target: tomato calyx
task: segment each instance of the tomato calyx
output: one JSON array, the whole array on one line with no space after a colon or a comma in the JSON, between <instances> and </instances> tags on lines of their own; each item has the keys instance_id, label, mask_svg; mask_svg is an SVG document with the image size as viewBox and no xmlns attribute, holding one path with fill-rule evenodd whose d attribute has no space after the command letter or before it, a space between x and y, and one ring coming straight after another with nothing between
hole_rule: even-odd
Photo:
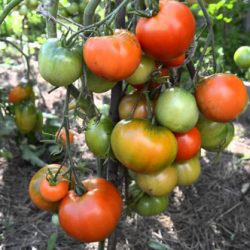
<instances>
[{"instance_id":1,"label":"tomato calyx","mask_svg":"<svg viewBox=\"0 0 250 250\"><path fill-rule=\"evenodd\" d=\"M140 17L142 17L149 18L157 15L159 11L159 1L155 0L150 0L146 1L146 5L148 7L144 10L132 10L128 12L131 14L135 14Z\"/></svg>"},{"instance_id":2,"label":"tomato calyx","mask_svg":"<svg viewBox=\"0 0 250 250\"><path fill-rule=\"evenodd\" d=\"M60 176L59 178L59 174L61 170L61 169L63 166L61 165L57 171L58 172L54 173L49 169L47 170L46 179L48 182L50 186L56 186L59 182L68 181L68 179L64 177L66 175L64 174L60 175Z\"/></svg>"}]
</instances>

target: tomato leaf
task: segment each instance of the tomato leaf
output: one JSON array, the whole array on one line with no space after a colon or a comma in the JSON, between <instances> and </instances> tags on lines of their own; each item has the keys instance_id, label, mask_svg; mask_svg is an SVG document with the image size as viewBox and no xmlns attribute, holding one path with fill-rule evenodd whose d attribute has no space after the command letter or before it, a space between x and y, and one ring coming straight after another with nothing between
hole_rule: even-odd
<instances>
[{"instance_id":1,"label":"tomato leaf","mask_svg":"<svg viewBox=\"0 0 250 250\"><path fill-rule=\"evenodd\" d=\"M152 239L148 241L148 246L153 249L158 250L170 250L170 247L167 245L155 240Z\"/></svg>"},{"instance_id":2,"label":"tomato leaf","mask_svg":"<svg viewBox=\"0 0 250 250\"><path fill-rule=\"evenodd\" d=\"M48 241L47 248L47 250L53 250L55 249L58 236L59 235L55 232L53 233L52 233Z\"/></svg>"}]
</instances>

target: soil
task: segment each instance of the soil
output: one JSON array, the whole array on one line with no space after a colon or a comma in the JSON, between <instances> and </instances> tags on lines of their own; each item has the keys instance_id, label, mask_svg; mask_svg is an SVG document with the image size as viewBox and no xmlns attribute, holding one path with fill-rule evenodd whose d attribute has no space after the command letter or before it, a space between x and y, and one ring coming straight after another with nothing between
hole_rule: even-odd
<instances>
[{"instance_id":1,"label":"soil","mask_svg":"<svg viewBox=\"0 0 250 250\"><path fill-rule=\"evenodd\" d=\"M218 155L202 151L202 173L198 182L191 187L181 188L176 188L170 197L169 207L166 212L158 216L146 218L133 214L123 217L116 230L117 240L116 249L124 249L139 250L154 249L193 250L197 249L206 250L219 249L232 250L236 249L245 250L250 249L250 132L249 116L250 108L234 123L236 130L236 136L227 150ZM41 211L32 204L28 195L28 184L31 177L38 169L22 159L15 140L15 132L4 142L6 147L12 151L13 158L8 161L0 157L0 249L9 249L13 250L26 249L47 249L48 244L56 233L58 237L55 249L75 249L97 249L97 244L82 244L68 237L59 227L52 223L52 215ZM49 95L47 85L38 77L39 84L35 87L36 93L43 96L38 104L43 109L49 110L53 113L61 112L61 100L64 94L64 90L58 89ZM10 67L0 71L0 83L16 85L20 78L23 69ZM94 164L94 159L83 144L76 145L86 152L84 156L88 161L90 167ZM102 102L104 95L96 96L97 102ZM153 243L158 241L158 248L153 248ZM77 141L81 141L82 135L77 135ZM36 68L35 61L33 67Z\"/></svg>"}]
</instances>

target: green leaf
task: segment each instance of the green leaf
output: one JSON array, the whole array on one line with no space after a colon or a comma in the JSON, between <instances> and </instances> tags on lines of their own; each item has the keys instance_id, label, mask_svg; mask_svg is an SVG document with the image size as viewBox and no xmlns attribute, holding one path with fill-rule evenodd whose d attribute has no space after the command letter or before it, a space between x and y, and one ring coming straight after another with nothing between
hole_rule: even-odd
<instances>
[{"instance_id":1,"label":"green leaf","mask_svg":"<svg viewBox=\"0 0 250 250\"><path fill-rule=\"evenodd\" d=\"M52 233L48 241L47 248L47 250L54 250L56 246L58 235L55 231L54 233Z\"/></svg>"},{"instance_id":2,"label":"green leaf","mask_svg":"<svg viewBox=\"0 0 250 250\"><path fill-rule=\"evenodd\" d=\"M6 148L2 148L1 150L0 148L0 157L2 157L6 159L7 160L14 158L13 157L13 153L12 155L11 151L7 150Z\"/></svg>"},{"instance_id":3,"label":"green leaf","mask_svg":"<svg viewBox=\"0 0 250 250\"><path fill-rule=\"evenodd\" d=\"M152 239L148 241L148 246L153 249L158 250L170 250L170 247L167 245L155 240Z\"/></svg>"},{"instance_id":4,"label":"green leaf","mask_svg":"<svg viewBox=\"0 0 250 250\"><path fill-rule=\"evenodd\" d=\"M0 119L0 137L6 136L11 134L16 127L15 122L13 118L14 117L6 116L2 119Z\"/></svg>"}]
</instances>

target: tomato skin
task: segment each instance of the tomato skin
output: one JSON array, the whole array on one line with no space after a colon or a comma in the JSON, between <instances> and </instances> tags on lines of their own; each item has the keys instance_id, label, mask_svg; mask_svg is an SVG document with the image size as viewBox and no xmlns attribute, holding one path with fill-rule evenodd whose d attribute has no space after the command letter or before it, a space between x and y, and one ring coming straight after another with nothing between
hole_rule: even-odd
<instances>
[{"instance_id":1,"label":"tomato skin","mask_svg":"<svg viewBox=\"0 0 250 250\"><path fill-rule=\"evenodd\" d=\"M61 181L55 184L51 185L46 178L44 178L41 183L40 186L40 192L42 197L46 200L51 202L55 202L60 200L65 197L68 192L68 181Z\"/></svg>"},{"instance_id":2,"label":"tomato skin","mask_svg":"<svg viewBox=\"0 0 250 250\"><path fill-rule=\"evenodd\" d=\"M97 93L103 93L111 89L115 86L117 82L115 81L106 80L106 79L99 77L92 73L91 71L87 70L87 85L90 91Z\"/></svg>"},{"instance_id":3,"label":"tomato skin","mask_svg":"<svg viewBox=\"0 0 250 250\"><path fill-rule=\"evenodd\" d=\"M27 134L34 130L37 120L37 113L36 108L33 103L29 103L24 105L19 105L15 106L15 119L16 125L19 131L23 134Z\"/></svg>"},{"instance_id":4,"label":"tomato skin","mask_svg":"<svg viewBox=\"0 0 250 250\"><path fill-rule=\"evenodd\" d=\"M122 200L118 191L112 183L102 178L91 178L83 181L83 184L87 190L87 192L81 196L77 196L73 191L69 191L68 195L61 202L59 209L59 218L60 224L64 231L73 238L83 242L94 242L103 240L109 236L115 228L119 221L122 213Z\"/></svg>"},{"instance_id":5,"label":"tomato skin","mask_svg":"<svg viewBox=\"0 0 250 250\"><path fill-rule=\"evenodd\" d=\"M247 69L250 68L250 46L242 46L240 47L235 51L234 56L234 60L237 66L243 69Z\"/></svg>"},{"instance_id":6,"label":"tomato skin","mask_svg":"<svg viewBox=\"0 0 250 250\"><path fill-rule=\"evenodd\" d=\"M177 150L177 143L173 133L166 128L158 126L153 125L146 120L138 119L134 119L130 120L121 120L114 128L111 135L111 144L113 152L116 157L123 165L129 169L138 173L143 173L147 174L154 173L162 169L166 166L171 164L174 160L176 156Z\"/></svg>"},{"instance_id":7,"label":"tomato skin","mask_svg":"<svg viewBox=\"0 0 250 250\"><path fill-rule=\"evenodd\" d=\"M192 13L187 6L182 3L174 1L167 1L161 0L159 6L159 11L157 15L153 17L149 18L140 18L137 24L136 29L136 35L140 43L143 50L147 54L160 61L166 61L177 57L183 54L188 48L191 44L193 40L195 33L195 20Z\"/></svg>"},{"instance_id":8,"label":"tomato skin","mask_svg":"<svg viewBox=\"0 0 250 250\"><path fill-rule=\"evenodd\" d=\"M39 52L39 62L38 60L39 67L39 71L41 75L44 79L50 83L55 86L68 86L79 78L82 74L83 63L81 50L74 48L64 48L60 40L54 38L50 38L43 44Z\"/></svg>"},{"instance_id":9,"label":"tomato skin","mask_svg":"<svg viewBox=\"0 0 250 250\"><path fill-rule=\"evenodd\" d=\"M56 173L60 166L59 164L51 164L45 166L35 173L35 174L31 179L29 185L29 194L30 198L35 205L40 209L52 212L57 211L57 210L59 206L59 202L52 202L45 200L42 196L40 192L40 187L41 183L46 177L49 168L52 172L52 173ZM63 166L61 171L65 171L66 169L67 168Z\"/></svg>"},{"instance_id":10,"label":"tomato skin","mask_svg":"<svg viewBox=\"0 0 250 250\"><path fill-rule=\"evenodd\" d=\"M101 118L94 117L89 121L85 134L86 143L89 149L94 155L99 157L104 158L109 154L110 146L111 134L113 129L113 125L112 121L109 116L103 115L102 114Z\"/></svg>"},{"instance_id":11,"label":"tomato skin","mask_svg":"<svg viewBox=\"0 0 250 250\"><path fill-rule=\"evenodd\" d=\"M201 145L201 136L199 130L196 128L192 128L192 129L185 133L175 133L175 134L177 141L178 149L177 153L176 160L177 161L187 160L193 157L200 151Z\"/></svg>"},{"instance_id":12,"label":"tomato skin","mask_svg":"<svg viewBox=\"0 0 250 250\"><path fill-rule=\"evenodd\" d=\"M137 68L130 77L126 79L127 82L133 85L138 85L142 84L146 82L150 79L151 74L154 70L155 66L155 61L151 58L145 55L143 55L141 59L141 61L138 67Z\"/></svg>"},{"instance_id":13,"label":"tomato skin","mask_svg":"<svg viewBox=\"0 0 250 250\"><path fill-rule=\"evenodd\" d=\"M59 131L61 132L57 131L55 135L56 139L58 137L64 146L66 145L66 132L65 128L63 128ZM73 130L69 130L69 142L71 145L74 141L74 135L72 131ZM59 136L58 134L59 132Z\"/></svg>"},{"instance_id":14,"label":"tomato skin","mask_svg":"<svg viewBox=\"0 0 250 250\"><path fill-rule=\"evenodd\" d=\"M243 82L236 76L231 74L219 73L220 74L215 74L204 79L196 86L195 95L198 106L203 115L207 118L214 121L221 122L225 122L230 121L236 118L244 109L248 102L248 94L245 86Z\"/></svg>"},{"instance_id":15,"label":"tomato skin","mask_svg":"<svg viewBox=\"0 0 250 250\"><path fill-rule=\"evenodd\" d=\"M185 53L181 55L168 61L164 62L164 66L167 67L178 67L182 65L184 63L185 59Z\"/></svg>"},{"instance_id":16,"label":"tomato skin","mask_svg":"<svg viewBox=\"0 0 250 250\"><path fill-rule=\"evenodd\" d=\"M31 91L29 86L24 87L20 85L16 86L17 87L12 88L8 96L8 101L11 103L15 104L19 103L28 98L29 98L32 93L32 89L31 87Z\"/></svg>"},{"instance_id":17,"label":"tomato skin","mask_svg":"<svg viewBox=\"0 0 250 250\"><path fill-rule=\"evenodd\" d=\"M110 36L96 37L92 37L87 40L83 48L84 59L89 69L96 75L112 81L119 81L128 78L136 69L139 65L141 60L141 50L140 45L137 39L134 34L125 30L116 30L114 35Z\"/></svg>"},{"instance_id":18,"label":"tomato skin","mask_svg":"<svg viewBox=\"0 0 250 250\"><path fill-rule=\"evenodd\" d=\"M162 196L168 194L173 191L177 184L177 172L176 168L170 166L160 171L150 175L140 174L136 173L134 178L135 178L136 183L140 188L141 190L151 196Z\"/></svg>"},{"instance_id":19,"label":"tomato skin","mask_svg":"<svg viewBox=\"0 0 250 250\"><path fill-rule=\"evenodd\" d=\"M178 178L177 185L182 186L189 186L195 183L198 179L201 173L200 162L198 156L197 156L185 161L176 162L173 167L176 167L177 170L177 174Z\"/></svg>"},{"instance_id":20,"label":"tomato skin","mask_svg":"<svg viewBox=\"0 0 250 250\"><path fill-rule=\"evenodd\" d=\"M161 93L157 101L155 111L156 117L158 121L161 125L166 127L175 132L186 132L195 126L199 116L198 108L194 97L192 94L181 88L176 87L174 88L168 89Z\"/></svg>"},{"instance_id":21,"label":"tomato skin","mask_svg":"<svg viewBox=\"0 0 250 250\"><path fill-rule=\"evenodd\" d=\"M119 104L118 111L119 109L119 116L120 120L124 119L128 119L136 103L137 103L133 116L129 118L134 118L147 119L148 113L148 107L146 99L144 95L145 94L140 94L140 92L134 92L134 93L126 95L122 98ZM154 106L152 102L152 107L154 110ZM138 98L140 98L139 100L138 102Z\"/></svg>"},{"instance_id":22,"label":"tomato skin","mask_svg":"<svg viewBox=\"0 0 250 250\"><path fill-rule=\"evenodd\" d=\"M196 126L199 130L201 135L202 142L201 145L205 150L213 152L217 152L221 151L227 147L230 143L232 140L234 136L234 127L232 123L220 123L212 121L209 120L204 117L201 116Z\"/></svg>"},{"instance_id":23,"label":"tomato skin","mask_svg":"<svg viewBox=\"0 0 250 250\"><path fill-rule=\"evenodd\" d=\"M135 204L134 211L140 215L143 216L147 217L148 216L152 216L160 214L166 210L168 206L169 200L167 195L157 197L153 197L146 194Z\"/></svg>"}]
</instances>

